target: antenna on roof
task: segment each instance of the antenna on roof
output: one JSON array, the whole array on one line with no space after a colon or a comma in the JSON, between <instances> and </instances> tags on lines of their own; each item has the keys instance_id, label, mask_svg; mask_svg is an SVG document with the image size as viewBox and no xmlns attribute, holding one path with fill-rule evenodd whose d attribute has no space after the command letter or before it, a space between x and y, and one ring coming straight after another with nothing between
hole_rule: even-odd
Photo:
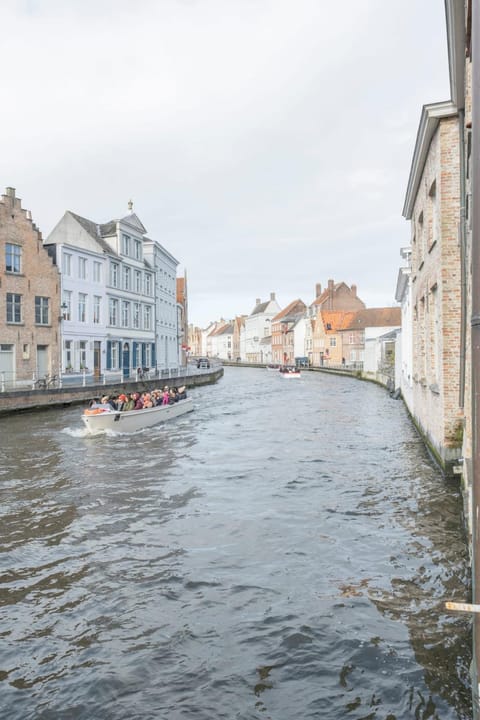
<instances>
[{"instance_id":1,"label":"antenna on roof","mask_svg":"<svg viewBox=\"0 0 480 720\"><path fill-rule=\"evenodd\" d=\"M128 209L131 215L133 212L133 201L130 199L128 202Z\"/></svg>"}]
</instances>

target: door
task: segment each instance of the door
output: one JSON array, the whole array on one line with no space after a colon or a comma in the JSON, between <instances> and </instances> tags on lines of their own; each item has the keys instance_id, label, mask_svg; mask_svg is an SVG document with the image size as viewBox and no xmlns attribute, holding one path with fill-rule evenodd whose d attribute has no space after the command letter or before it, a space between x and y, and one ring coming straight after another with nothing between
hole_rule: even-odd
<instances>
[{"instance_id":1,"label":"door","mask_svg":"<svg viewBox=\"0 0 480 720\"><path fill-rule=\"evenodd\" d=\"M14 387L15 379L14 352L14 345L6 344L0 344L0 386L5 382L5 387Z\"/></svg>"},{"instance_id":2,"label":"door","mask_svg":"<svg viewBox=\"0 0 480 720\"><path fill-rule=\"evenodd\" d=\"M101 341L94 341L93 357L94 367L94 374L97 379L101 375Z\"/></svg>"},{"instance_id":3,"label":"door","mask_svg":"<svg viewBox=\"0 0 480 720\"><path fill-rule=\"evenodd\" d=\"M42 378L49 373L48 353L48 345L37 345L37 378Z\"/></svg>"},{"instance_id":4,"label":"door","mask_svg":"<svg viewBox=\"0 0 480 720\"><path fill-rule=\"evenodd\" d=\"M123 347L122 356L122 363L123 377L128 379L130 372L130 350L129 343L124 343Z\"/></svg>"}]
</instances>

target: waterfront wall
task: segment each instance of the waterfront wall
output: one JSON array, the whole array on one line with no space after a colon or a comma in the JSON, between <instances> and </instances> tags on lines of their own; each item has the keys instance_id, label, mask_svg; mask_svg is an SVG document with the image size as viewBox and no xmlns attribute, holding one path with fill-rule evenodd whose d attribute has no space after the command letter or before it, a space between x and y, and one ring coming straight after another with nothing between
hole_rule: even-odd
<instances>
[{"instance_id":1,"label":"waterfront wall","mask_svg":"<svg viewBox=\"0 0 480 720\"><path fill-rule=\"evenodd\" d=\"M119 384L76 386L45 390L25 390L0 393L0 416L14 412L44 409L50 407L67 406L77 404L85 404L95 397L100 397L104 395L137 392L150 391L158 387L163 387L166 383L173 384L172 380L150 379L152 380L129 381ZM175 377L174 384L179 387L184 385L188 388L215 383L223 376L223 366L207 373Z\"/></svg>"}]
</instances>

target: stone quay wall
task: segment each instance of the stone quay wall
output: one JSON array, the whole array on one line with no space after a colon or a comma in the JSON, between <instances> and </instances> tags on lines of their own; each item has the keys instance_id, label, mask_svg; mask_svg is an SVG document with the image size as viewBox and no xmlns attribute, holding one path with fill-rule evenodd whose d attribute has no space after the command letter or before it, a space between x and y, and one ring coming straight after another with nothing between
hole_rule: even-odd
<instances>
[{"instance_id":1,"label":"stone quay wall","mask_svg":"<svg viewBox=\"0 0 480 720\"><path fill-rule=\"evenodd\" d=\"M9 414L13 412L45 409L51 407L64 407L76 404L87 404L92 398L107 395L116 395L123 393L150 391L158 387L162 387L166 384L172 384L173 379L168 380L150 379L152 380L129 381L119 384L77 386L43 390L24 390L0 393L0 416ZM184 376L174 378L174 384L179 387L183 385L189 388L216 383L223 375L223 368L218 368L208 373Z\"/></svg>"}]
</instances>

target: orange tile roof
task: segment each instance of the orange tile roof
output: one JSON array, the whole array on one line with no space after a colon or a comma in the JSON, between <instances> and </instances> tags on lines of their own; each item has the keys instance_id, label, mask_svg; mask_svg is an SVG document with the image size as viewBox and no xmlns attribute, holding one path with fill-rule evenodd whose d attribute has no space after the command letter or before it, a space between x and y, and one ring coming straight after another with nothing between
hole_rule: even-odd
<instances>
[{"instance_id":1,"label":"orange tile roof","mask_svg":"<svg viewBox=\"0 0 480 720\"><path fill-rule=\"evenodd\" d=\"M352 320L356 313L355 312L337 311L321 311L321 316L324 327L325 333L337 332L346 328ZM328 324L331 327L327 328Z\"/></svg>"},{"instance_id":2,"label":"orange tile roof","mask_svg":"<svg viewBox=\"0 0 480 720\"><path fill-rule=\"evenodd\" d=\"M348 330L359 329L363 329L367 327L394 327L401 326L401 307L385 307L383 308L365 308L354 313L349 324L342 329Z\"/></svg>"}]
</instances>

